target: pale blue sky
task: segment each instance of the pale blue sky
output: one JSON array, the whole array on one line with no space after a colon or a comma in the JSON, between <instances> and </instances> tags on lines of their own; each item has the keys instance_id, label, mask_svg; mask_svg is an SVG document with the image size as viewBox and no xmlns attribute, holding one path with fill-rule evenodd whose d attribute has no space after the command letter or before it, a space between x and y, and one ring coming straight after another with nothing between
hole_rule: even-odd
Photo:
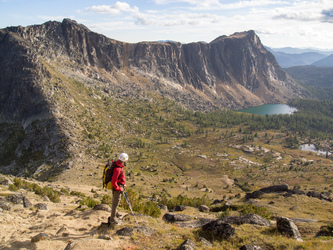
<instances>
[{"instance_id":1,"label":"pale blue sky","mask_svg":"<svg viewBox=\"0 0 333 250\"><path fill-rule=\"evenodd\" d=\"M285 47L333 49L333 0L140 0L136 1L130 0L119 1L103 0L59 0L55 1L37 0L0 0L0 29L9 26L25 26L43 23L50 20L61 21L65 18L70 18L86 26L91 30L117 40L134 43L141 41L171 40L185 43L201 41L209 42L222 35L229 35L236 32L254 30L264 45L274 48Z\"/></svg>"}]
</instances>

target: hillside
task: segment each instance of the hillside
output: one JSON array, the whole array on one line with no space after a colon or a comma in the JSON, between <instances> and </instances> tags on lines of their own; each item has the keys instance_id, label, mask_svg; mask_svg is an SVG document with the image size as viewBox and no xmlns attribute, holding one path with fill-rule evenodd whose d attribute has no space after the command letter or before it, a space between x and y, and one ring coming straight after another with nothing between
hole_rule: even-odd
<instances>
[{"instance_id":1,"label":"hillside","mask_svg":"<svg viewBox=\"0 0 333 250\"><path fill-rule=\"evenodd\" d=\"M317 61L313 63L312 64L312 65L322 67L333 67L333 54L329 56Z\"/></svg>"},{"instance_id":2,"label":"hillside","mask_svg":"<svg viewBox=\"0 0 333 250\"><path fill-rule=\"evenodd\" d=\"M306 66L298 66L296 67L286 68L285 71L296 80L300 82L313 96L321 100L332 100L333 88L333 67Z\"/></svg>"}]
</instances>

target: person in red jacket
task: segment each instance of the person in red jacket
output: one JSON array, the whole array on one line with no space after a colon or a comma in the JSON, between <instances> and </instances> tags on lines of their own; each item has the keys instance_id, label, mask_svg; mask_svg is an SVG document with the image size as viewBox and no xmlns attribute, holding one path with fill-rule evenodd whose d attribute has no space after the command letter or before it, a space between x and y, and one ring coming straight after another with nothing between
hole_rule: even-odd
<instances>
[{"instance_id":1,"label":"person in red jacket","mask_svg":"<svg viewBox=\"0 0 333 250\"><path fill-rule=\"evenodd\" d=\"M112 198L112 202L111 215L108 220L109 224L119 224L119 222L116 218L116 216L117 208L121 199L121 194L125 187L126 187L125 183L126 181L124 172L124 168L129 158L127 154L125 153L121 153L118 158L118 159L115 163L116 165L113 171L111 182L113 188L112 191L113 196Z\"/></svg>"}]
</instances>

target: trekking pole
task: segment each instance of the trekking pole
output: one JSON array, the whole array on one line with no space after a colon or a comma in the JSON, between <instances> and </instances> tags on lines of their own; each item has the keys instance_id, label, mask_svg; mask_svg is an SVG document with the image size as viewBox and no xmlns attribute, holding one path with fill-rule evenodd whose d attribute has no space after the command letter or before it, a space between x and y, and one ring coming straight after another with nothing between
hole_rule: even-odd
<instances>
[{"instance_id":1,"label":"trekking pole","mask_svg":"<svg viewBox=\"0 0 333 250\"><path fill-rule=\"evenodd\" d=\"M139 226L139 225L134 214L131 206L129 200L127 193L124 187L123 191L122 191L126 201L129 206L130 210L131 210L132 214L133 215L137 225Z\"/></svg>"}]
</instances>

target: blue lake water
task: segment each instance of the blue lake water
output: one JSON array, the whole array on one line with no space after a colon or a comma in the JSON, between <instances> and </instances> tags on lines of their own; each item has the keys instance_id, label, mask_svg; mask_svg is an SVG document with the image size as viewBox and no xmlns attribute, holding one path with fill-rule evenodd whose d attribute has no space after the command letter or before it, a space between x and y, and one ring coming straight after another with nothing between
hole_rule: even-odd
<instances>
[{"instance_id":1,"label":"blue lake water","mask_svg":"<svg viewBox=\"0 0 333 250\"><path fill-rule=\"evenodd\" d=\"M265 115L284 114L291 114L298 110L297 109L285 104L265 104L260 106L248 108L246 109L238 110L238 112L242 112L254 114Z\"/></svg>"}]
</instances>

